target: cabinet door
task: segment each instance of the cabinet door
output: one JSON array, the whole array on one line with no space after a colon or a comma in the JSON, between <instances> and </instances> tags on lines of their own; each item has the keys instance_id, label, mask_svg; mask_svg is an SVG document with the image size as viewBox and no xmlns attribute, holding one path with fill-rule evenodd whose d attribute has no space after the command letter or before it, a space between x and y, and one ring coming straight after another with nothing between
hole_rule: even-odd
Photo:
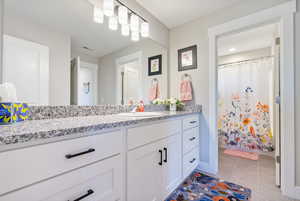
<instances>
[{"instance_id":1,"label":"cabinet door","mask_svg":"<svg viewBox=\"0 0 300 201\"><path fill-rule=\"evenodd\" d=\"M177 188L182 181L182 143L181 136L180 134L170 137L165 140L164 139L163 156L163 189L162 187L163 199L164 199Z\"/></svg>"},{"instance_id":2,"label":"cabinet door","mask_svg":"<svg viewBox=\"0 0 300 201\"><path fill-rule=\"evenodd\" d=\"M162 185L162 167L159 163L161 160L161 153L158 151L163 149L163 145L161 141L159 142L150 144L137 149L133 150L128 153L128 172L127 179L128 195L127 201L159 201L163 200L161 195Z\"/></svg>"}]
</instances>

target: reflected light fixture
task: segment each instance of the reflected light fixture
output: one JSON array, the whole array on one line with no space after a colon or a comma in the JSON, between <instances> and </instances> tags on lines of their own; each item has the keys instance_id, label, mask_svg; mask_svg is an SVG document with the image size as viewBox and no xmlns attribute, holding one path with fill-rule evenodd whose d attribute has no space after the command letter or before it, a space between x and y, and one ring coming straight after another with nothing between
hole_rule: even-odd
<instances>
[{"instance_id":1,"label":"reflected light fixture","mask_svg":"<svg viewBox=\"0 0 300 201\"><path fill-rule=\"evenodd\" d=\"M130 19L130 25L131 31L136 32L140 31L139 30L139 17L135 14L131 14Z\"/></svg>"},{"instance_id":2,"label":"reflected light fixture","mask_svg":"<svg viewBox=\"0 0 300 201\"><path fill-rule=\"evenodd\" d=\"M101 8L97 6L94 6L94 20L97 24L98 23L102 24L104 21L104 14Z\"/></svg>"},{"instance_id":3,"label":"reflected light fixture","mask_svg":"<svg viewBox=\"0 0 300 201\"><path fill-rule=\"evenodd\" d=\"M124 5L123 7L122 5L118 7L118 15L119 23L123 25L124 24L128 24L128 10Z\"/></svg>"},{"instance_id":4,"label":"reflected light fixture","mask_svg":"<svg viewBox=\"0 0 300 201\"><path fill-rule=\"evenodd\" d=\"M103 9L104 15L108 16L109 17L115 16L114 15L114 11L115 7L114 4L114 0L103 0Z\"/></svg>"},{"instance_id":5,"label":"reflected light fixture","mask_svg":"<svg viewBox=\"0 0 300 201\"><path fill-rule=\"evenodd\" d=\"M144 37L149 37L149 23L147 22L142 22L141 25L141 36Z\"/></svg>"}]
</instances>

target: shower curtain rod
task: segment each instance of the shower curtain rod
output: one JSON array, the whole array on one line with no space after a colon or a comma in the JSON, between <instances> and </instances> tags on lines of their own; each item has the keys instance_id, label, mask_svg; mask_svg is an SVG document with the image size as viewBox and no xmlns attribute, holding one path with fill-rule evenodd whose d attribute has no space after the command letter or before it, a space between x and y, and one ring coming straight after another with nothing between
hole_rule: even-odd
<instances>
[{"instance_id":1,"label":"shower curtain rod","mask_svg":"<svg viewBox=\"0 0 300 201\"><path fill-rule=\"evenodd\" d=\"M219 68L222 68L223 66L223 68L228 65L237 64L246 62L259 60L269 58L274 58L274 56L272 55L270 56L266 56L253 59L244 60L242 61L234 62L226 63L218 65Z\"/></svg>"}]
</instances>

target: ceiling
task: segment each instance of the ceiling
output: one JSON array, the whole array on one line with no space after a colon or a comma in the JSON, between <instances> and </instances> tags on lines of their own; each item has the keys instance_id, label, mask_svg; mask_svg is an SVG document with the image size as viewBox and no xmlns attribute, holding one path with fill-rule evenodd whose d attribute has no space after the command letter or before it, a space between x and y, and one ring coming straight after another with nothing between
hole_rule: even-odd
<instances>
[{"instance_id":1,"label":"ceiling","mask_svg":"<svg viewBox=\"0 0 300 201\"><path fill-rule=\"evenodd\" d=\"M236 3L244 1L242 0L162 0L135 0L145 8L170 29L201 17L223 8L228 7Z\"/></svg>"},{"instance_id":2,"label":"ceiling","mask_svg":"<svg viewBox=\"0 0 300 201\"><path fill-rule=\"evenodd\" d=\"M233 54L240 52L243 52L258 49L269 47L271 47L274 39L274 35L278 34L278 28L277 24L269 24L271 25L267 25L252 29L238 33L225 36L221 37L218 41L218 54L219 56L223 56Z\"/></svg>"},{"instance_id":3,"label":"ceiling","mask_svg":"<svg viewBox=\"0 0 300 201\"><path fill-rule=\"evenodd\" d=\"M110 31L107 24L107 18L105 24L97 24L93 22L93 8L91 3L87 0L13 0L9 0L5 2L5 17L18 17L41 25L47 29L65 33L71 36L72 44L72 50L96 57L100 57L130 45L132 43L129 37L125 37L121 35L120 31ZM86 46L94 51L84 50L82 46Z\"/></svg>"}]
</instances>

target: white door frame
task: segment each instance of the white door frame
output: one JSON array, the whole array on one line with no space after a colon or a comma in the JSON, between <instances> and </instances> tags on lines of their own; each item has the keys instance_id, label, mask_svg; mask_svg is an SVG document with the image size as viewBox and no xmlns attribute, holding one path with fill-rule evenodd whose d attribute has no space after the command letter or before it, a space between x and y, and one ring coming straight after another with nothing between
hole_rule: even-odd
<instances>
[{"instance_id":1,"label":"white door frame","mask_svg":"<svg viewBox=\"0 0 300 201\"><path fill-rule=\"evenodd\" d=\"M279 22L282 45L281 52L281 62L280 67L282 72L280 76L281 82L281 134L281 143L282 147L281 162L282 171L281 176L282 185L281 186L282 193L291 197L298 198L300 197L300 186L296 186L295 150L295 122L294 79L294 14L296 11L296 0L291 1L241 18L208 29L209 39L209 103L209 137L210 135L209 164L210 172L216 174L218 171L218 143L217 120L217 41L218 37L261 25L270 23Z\"/></svg>"},{"instance_id":2,"label":"white door frame","mask_svg":"<svg viewBox=\"0 0 300 201\"><path fill-rule=\"evenodd\" d=\"M94 83L95 83L93 88L94 92L94 104L97 105L98 103L98 65L96 64L80 61L80 68L84 67L87 68L88 68L93 71L93 75Z\"/></svg>"},{"instance_id":3,"label":"white door frame","mask_svg":"<svg viewBox=\"0 0 300 201\"><path fill-rule=\"evenodd\" d=\"M118 79L122 70L121 67L122 65L131 61L138 60L139 66L139 76L140 86L137 86L137 90L139 91L140 96L142 96L143 89L141 88L143 87L142 82L143 78L142 80L142 51L140 51L129 55L121 57L117 59L116 60L116 98L116 104L118 105L122 103L120 103L121 97L121 86L120 79Z\"/></svg>"}]
</instances>

